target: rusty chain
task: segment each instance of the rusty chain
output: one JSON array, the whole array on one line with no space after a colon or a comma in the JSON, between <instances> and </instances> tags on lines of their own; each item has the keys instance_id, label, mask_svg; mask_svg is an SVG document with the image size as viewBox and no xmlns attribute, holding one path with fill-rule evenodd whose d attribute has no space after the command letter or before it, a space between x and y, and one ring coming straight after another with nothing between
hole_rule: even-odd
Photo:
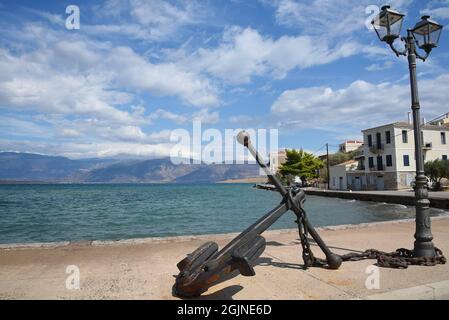
<instances>
[{"instance_id":1,"label":"rusty chain","mask_svg":"<svg viewBox=\"0 0 449 320\"><path fill-rule=\"evenodd\" d=\"M405 248L401 248L389 253L373 249L369 249L361 253L350 253L340 256L344 262L349 261L358 261L372 259L377 260L376 266L387 268L406 269L409 265L430 266L434 266L440 264L446 264L447 260L443 254L442 250L438 248L435 248L435 257L413 257L413 251ZM305 263L304 268L306 269L310 266L314 266L323 267L327 265L326 259L316 258L312 253L311 258L312 260Z\"/></svg>"},{"instance_id":2,"label":"rusty chain","mask_svg":"<svg viewBox=\"0 0 449 320\"><path fill-rule=\"evenodd\" d=\"M408 268L409 265L432 266L439 264L445 264L447 261L443 254L442 250L435 248L435 257L414 257L413 251L405 248L401 248L389 253L373 249L367 250L361 253L351 253L340 256L345 261L358 261L368 259L377 259L377 266L388 268L399 268L403 269Z\"/></svg>"},{"instance_id":3,"label":"rusty chain","mask_svg":"<svg viewBox=\"0 0 449 320\"><path fill-rule=\"evenodd\" d=\"M343 261L356 261L372 259L377 260L377 266L387 268L395 268L406 269L409 265L432 266L439 264L445 264L447 261L441 249L435 247L435 257L414 257L412 250L401 248L389 253L373 249L369 249L360 253L349 253L344 255L340 255ZM306 211L300 206L300 212L296 213L297 219L295 221L298 225L299 236L302 248L302 256L304 263L304 268L306 269L311 266L315 266L322 267L327 265L327 261L323 259L315 257L310 247L308 236L307 223L306 224L307 216ZM290 189L285 201L292 201L292 189Z\"/></svg>"}]
</instances>

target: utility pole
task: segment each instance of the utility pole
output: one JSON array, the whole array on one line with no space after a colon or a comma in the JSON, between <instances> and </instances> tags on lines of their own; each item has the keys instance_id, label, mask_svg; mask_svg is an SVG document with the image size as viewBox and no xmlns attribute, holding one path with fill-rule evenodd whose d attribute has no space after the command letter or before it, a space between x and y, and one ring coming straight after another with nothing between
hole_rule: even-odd
<instances>
[{"instance_id":1,"label":"utility pole","mask_svg":"<svg viewBox=\"0 0 449 320\"><path fill-rule=\"evenodd\" d=\"M330 188L330 171L329 154L329 145L330 144L326 143L326 150L327 166L327 185L329 191Z\"/></svg>"}]
</instances>

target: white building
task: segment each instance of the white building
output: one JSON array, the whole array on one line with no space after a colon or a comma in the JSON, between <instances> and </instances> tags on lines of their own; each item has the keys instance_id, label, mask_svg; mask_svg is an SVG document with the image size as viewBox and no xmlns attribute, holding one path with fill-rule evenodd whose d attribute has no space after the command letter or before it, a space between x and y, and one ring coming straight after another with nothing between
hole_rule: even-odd
<instances>
[{"instance_id":1,"label":"white building","mask_svg":"<svg viewBox=\"0 0 449 320\"><path fill-rule=\"evenodd\" d=\"M344 163L330 167L329 174L330 182L328 187L332 190L348 190L348 173L356 171L358 167L359 162L355 160L351 160Z\"/></svg>"},{"instance_id":2,"label":"white building","mask_svg":"<svg viewBox=\"0 0 449 320\"><path fill-rule=\"evenodd\" d=\"M287 150L284 149L280 150L276 153L270 153L269 159L270 169L275 175L278 171L280 166L286 162L287 156L286 151Z\"/></svg>"},{"instance_id":3,"label":"white building","mask_svg":"<svg viewBox=\"0 0 449 320\"><path fill-rule=\"evenodd\" d=\"M339 151L345 153L351 152L355 150L356 150L363 145L363 142L361 141L352 140L348 140L339 145Z\"/></svg>"},{"instance_id":4,"label":"white building","mask_svg":"<svg viewBox=\"0 0 449 320\"><path fill-rule=\"evenodd\" d=\"M359 190L359 185L355 183L355 179L359 179L361 183L361 189L366 190L394 190L410 188L415 178L415 158L414 133L412 124L405 122L398 122L369 129L363 130L364 140L364 154L360 161L359 170L352 172L348 172L348 188L355 190ZM424 162L439 159L447 160L449 155L449 127L440 123L439 125L423 125L420 137L422 141L423 149L423 158Z\"/></svg>"}]
</instances>

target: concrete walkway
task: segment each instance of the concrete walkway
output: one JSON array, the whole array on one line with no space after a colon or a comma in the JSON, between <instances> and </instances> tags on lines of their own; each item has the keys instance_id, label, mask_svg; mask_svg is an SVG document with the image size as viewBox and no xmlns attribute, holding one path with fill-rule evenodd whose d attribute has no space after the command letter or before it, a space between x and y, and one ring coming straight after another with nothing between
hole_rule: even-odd
<instances>
[{"instance_id":1,"label":"concrete walkway","mask_svg":"<svg viewBox=\"0 0 449 320\"><path fill-rule=\"evenodd\" d=\"M217 241L221 247L235 235L215 235L213 236L172 238L168 239L146 239L111 243L105 242L86 243L44 247L37 245L32 248L0 248L0 299L175 299L171 293L177 262L207 240ZM297 233L293 230L266 232L267 248L255 267L256 277L237 276L210 289L201 299L449 299L449 264L432 267L412 266L405 270L372 268L373 260L344 263L338 271L316 268L302 270ZM411 248L413 244L414 222L402 221L320 229L322 237L337 253L374 248L385 251L392 251L400 247ZM436 245L449 255L449 218L433 218L433 231ZM80 274L80 290L70 290L66 289L66 268L70 265L78 266ZM373 276L377 271L379 275L378 288ZM374 285L371 289L367 288L366 283ZM314 251L318 254L318 249L314 247Z\"/></svg>"},{"instance_id":2,"label":"concrete walkway","mask_svg":"<svg viewBox=\"0 0 449 320\"><path fill-rule=\"evenodd\" d=\"M326 190L314 188L306 188L304 190L306 194L310 195L348 199L352 199L364 201L370 201L392 203L407 205L415 205L415 195L413 190L407 191L350 191L330 190ZM441 209L449 209L449 192L429 192L429 196L430 206Z\"/></svg>"}]
</instances>

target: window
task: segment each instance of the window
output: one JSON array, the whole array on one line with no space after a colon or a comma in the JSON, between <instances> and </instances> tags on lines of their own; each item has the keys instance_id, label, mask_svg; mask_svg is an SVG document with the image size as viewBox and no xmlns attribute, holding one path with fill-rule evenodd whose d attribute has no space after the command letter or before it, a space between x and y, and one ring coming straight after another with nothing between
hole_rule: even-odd
<instances>
[{"instance_id":1,"label":"window","mask_svg":"<svg viewBox=\"0 0 449 320\"><path fill-rule=\"evenodd\" d=\"M369 163L369 168L374 168L374 161L373 157L369 157L368 159Z\"/></svg>"},{"instance_id":2,"label":"window","mask_svg":"<svg viewBox=\"0 0 449 320\"><path fill-rule=\"evenodd\" d=\"M382 156L378 156L377 159L377 170L381 171L384 170L383 167L383 160Z\"/></svg>"},{"instance_id":3,"label":"window","mask_svg":"<svg viewBox=\"0 0 449 320\"><path fill-rule=\"evenodd\" d=\"M381 133L376 133L376 143L377 149L380 149L378 150L382 149L381 137Z\"/></svg>"},{"instance_id":4,"label":"window","mask_svg":"<svg viewBox=\"0 0 449 320\"><path fill-rule=\"evenodd\" d=\"M442 155L442 160L447 161L448 160L448 156L446 155Z\"/></svg>"},{"instance_id":5,"label":"window","mask_svg":"<svg viewBox=\"0 0 449 320\"><path fill-rule=\"evenodd\" d=\"M386 155L386 165L387 167L391 167L393 166L392 161L392 155Z\"/></svg>"},{"instance_id":6,"label":"window","mask_svg":"<svg viewBox=\"0 0 449 320\"><path fill-rule=\"evenodd\" d=\"M390 144L391 142L391 133L390 131L386 131L386 144Z\"/></svg>"},{"instance_id":7,"label":"window","mask_svg":"<svg viewBox=\"0 0 449 320\"><path fill-rule=\"evenodd\" d=\"M404 166L410 166L409 155L403 155L403 158Z\"/></svg>"},{"instance_id":8,"label":"window","mask_svg":"<svg viewBox=\"0 0 449 320\"><path fill-rule=\"evenodd\" d=\"M371 147L372 147L372 135L368 135L368 146Z\"/></svg>"},{"instance_id":9,"label":"window","mask_svg":"<svg viewBox=\"0 0 449 320\"><path fill-rule=\"evenodd\" d=\"M336 181L335 177L332 177L332 185L334 186L336 185L335 181L336 183L335 179Z\"/></svg>"},{"instance_id":10,"label":"window","mask_svg":"<svg viewBox=\"0 0 449 320\"><path fill-rule=\"evenodd\" d=\"M408 143L408 134L407 130L402 130L402 139L403 143Z\"/></svg>"},{"instance_id":11,"label":"window","mask_svg":"<svg viewBox=\"0 0 449 320\"><path fill-rule=\"evenodd\" d=\"M442 145L446 144L446 136L445 132L441 132L440 136L441 134L441 144L444 144Z\"/></svg>"}]
</instances>

